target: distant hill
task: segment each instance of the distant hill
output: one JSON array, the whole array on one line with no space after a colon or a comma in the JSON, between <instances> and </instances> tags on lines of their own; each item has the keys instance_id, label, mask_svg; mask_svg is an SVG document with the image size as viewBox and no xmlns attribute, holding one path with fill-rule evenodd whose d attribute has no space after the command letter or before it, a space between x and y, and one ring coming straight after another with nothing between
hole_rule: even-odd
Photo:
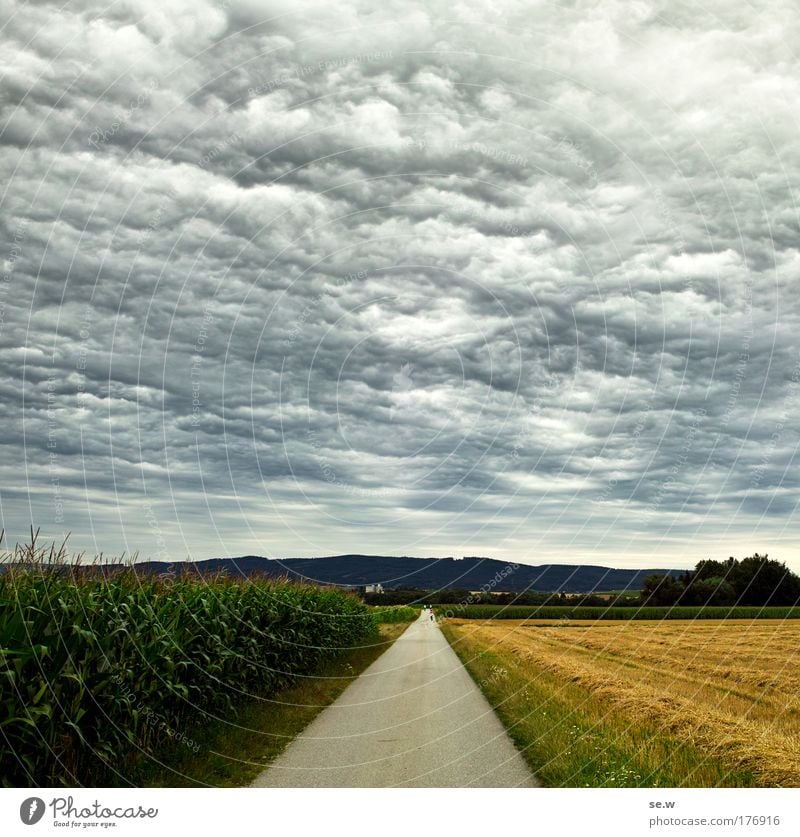
<instances>
[{"instance_id":1,"label":"distant hill","mask_svg":"<svg viewBox=\"0 0 800 837\"><path fill-rule=\"evenodd\" d=\"M625 589L638 590L646 576L654 573L680 575L682 570L654 569L631 570L589 565L520 565L512 571L509 562L480 557L432 559L405 557L354 555L340 555L328 557L301 559L269 559L257 556L215 559L193 562L138 562L135 567L142 572L169 573L189 569L202 573L223 573L245 577L256 575L291 578L329 584L352 586L380 583L386 588L455 589L478 590L489 583L495 592L519 592L527 590L546 592L586 592Z\"/></svg>"}]
</instances>

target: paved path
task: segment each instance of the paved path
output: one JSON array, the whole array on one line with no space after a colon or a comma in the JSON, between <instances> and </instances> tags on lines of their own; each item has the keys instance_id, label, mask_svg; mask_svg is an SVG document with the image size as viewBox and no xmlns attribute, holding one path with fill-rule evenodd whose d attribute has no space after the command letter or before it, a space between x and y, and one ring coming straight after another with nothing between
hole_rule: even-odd
<instances>
[{"instance_id":1,"label":"paved path","mask_svg":"<svg viewBox=\"0 0 800 837\"><path fill-rule=\"evenodd\" d=\"M423 614L404 634L308 726L252 785L256 787L535 787L537 782L489 705L445 639L438 626Z\"/></svg>"}]
</instances>

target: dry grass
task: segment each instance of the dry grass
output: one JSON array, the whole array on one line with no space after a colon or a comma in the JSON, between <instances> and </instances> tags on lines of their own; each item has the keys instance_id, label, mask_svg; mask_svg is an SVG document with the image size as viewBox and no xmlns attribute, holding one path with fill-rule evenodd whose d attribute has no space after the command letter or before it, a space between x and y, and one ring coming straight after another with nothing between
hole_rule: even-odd
<instances>
[{"instance_id":1,"label":"dry grass","mask_svg":"<svg viewBox=\"0 0 800 837\"><path fill-rule=\"evenodd\" d=\"M800 675L797 670L800 622L735 621L546 623L450 621L447 632L475 677L487 679L479 670L487 656L507 672L482 684L508 724L522 737L522 746L531 747L524 729L543 702L550 704L554 722L558 727L567 715L580 714L580 724L602 734L620 757L629 756L631 784L661 784L661 780L691 786L726 785L800 786ZM687 774L682 779L670 755L679 747ZM556 783L563 784L564 771L569 769L567 758ZM550 759L558 761L560 754L551 751ZM538 746L544 733L538 728Z\"/></svg>"}]
</instances>

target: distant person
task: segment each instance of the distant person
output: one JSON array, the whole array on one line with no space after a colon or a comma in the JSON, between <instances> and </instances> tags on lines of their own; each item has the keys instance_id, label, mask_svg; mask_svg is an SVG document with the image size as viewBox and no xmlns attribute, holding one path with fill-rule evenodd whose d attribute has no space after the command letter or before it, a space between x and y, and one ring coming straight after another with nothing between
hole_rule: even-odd
<instances>
[{"instance_id":1,"label":"distant person","mask_svg":"<svg viewBox=\"0 0 800 837\"><path fill-rule=\"evenodd\" d=\"M435 616L433 611L432 608L429 608L430 615L430 619L431 621L435 621Z\"/></svg>"}]
</instances>

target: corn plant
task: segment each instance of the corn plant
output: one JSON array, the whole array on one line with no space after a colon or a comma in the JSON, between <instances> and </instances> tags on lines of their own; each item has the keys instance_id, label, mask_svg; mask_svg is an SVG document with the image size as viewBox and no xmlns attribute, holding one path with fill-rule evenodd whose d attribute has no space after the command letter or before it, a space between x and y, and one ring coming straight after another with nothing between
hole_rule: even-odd
<instances>
[{"instance_id":1,"label":"corn plant","mask_svg":"<svg viewBox=\"0 0 800 837\"><path fill-rule=\"evenodd\" d=\"M0 759L5 786L91 784L94 777L115 769L138 751L152 752L179 729L208 713L232 711L243 695L270 695L300 675L312 673L322 661L360 643L376 629L369 609L356 598L340 591L273 580L234 581L222 576L212 579L186 575L168 581L121 567L106 569L44 563L18 563L0 567Z\"/></svg>"}]
</instances>

